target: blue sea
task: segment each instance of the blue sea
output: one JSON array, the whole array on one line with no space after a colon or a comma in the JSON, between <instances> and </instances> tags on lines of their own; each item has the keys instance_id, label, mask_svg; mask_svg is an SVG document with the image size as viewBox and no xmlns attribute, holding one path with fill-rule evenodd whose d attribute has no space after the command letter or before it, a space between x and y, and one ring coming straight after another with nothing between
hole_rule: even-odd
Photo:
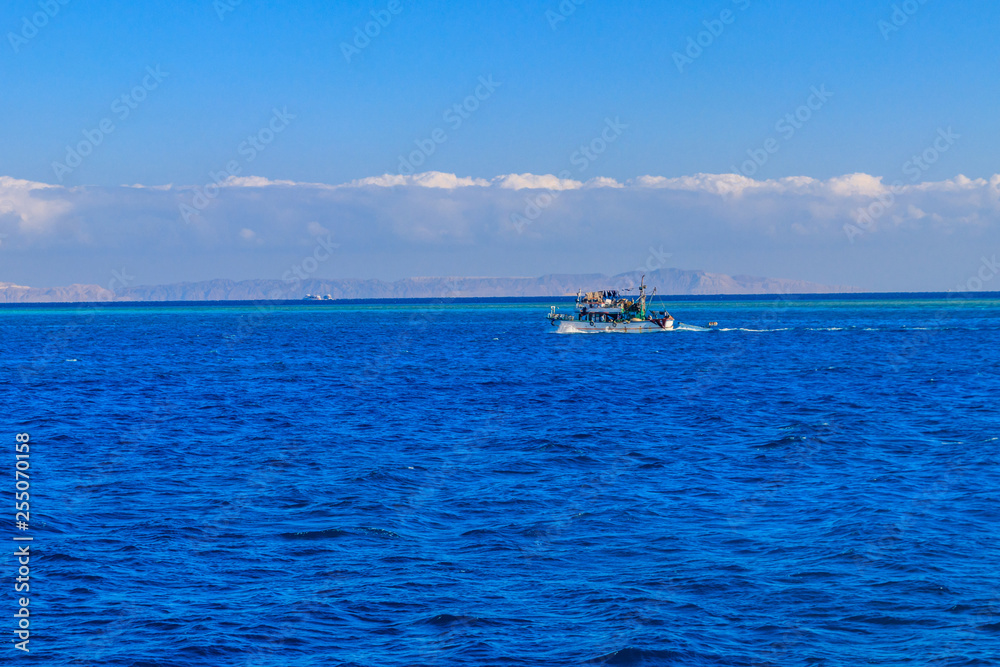
<instances>
[{"instance_id":1,"label":"blue sea","mask_svg":"<svg viewBox=\"0 0 1000 667\"><path fill-rule=\"evenodd\" d=\"M5 504L1 631L16 641L15 545L30 544L30 654L6 645L3 664L84 665L380 666L413 665L998 665L1000 657L1000 299L986 295L872 295L847 298L700 298L668 303L678 321L719 329L647 335L554 335L544 316L553 300L380 303L150 304L0 307L0 378ZM15 434L30 433L30 528L14 528Z\"/></svg>"}]
</instances>

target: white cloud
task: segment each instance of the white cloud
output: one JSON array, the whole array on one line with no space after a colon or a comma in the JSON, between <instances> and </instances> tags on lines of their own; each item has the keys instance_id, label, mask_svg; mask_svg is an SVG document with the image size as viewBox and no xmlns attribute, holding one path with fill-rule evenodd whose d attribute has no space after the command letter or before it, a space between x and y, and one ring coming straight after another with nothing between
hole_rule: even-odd
<instances>
[{"instance_id":1,"label":"white cloud","mask_svg":"<svg viewBox=\"0 0 1000 667\"><path fill-rule=\"evenodd\" d=\"M578 189L584 186L582 182L569 179L562 179L552 174L540 175L526 173L522 174L509 174L494 178L491 184L497 187L514 190L527 189L545 189L557 191Z\"/></svg>"},{"instance_id":2,"label":"white cloud","mask_svg":"<svg viewBox=\"0 0 1000 667\"><path fill-rule=\"evenodd\" d=\"M882 178L861 173L856 173L848 175L830 179L828 185L831 192L835 195L846 197L857 195L875 197L887 191L886 187L882 184Z\"/></svg>"},{"instance_id":3,"label":"white cloud","mask_svg":"<svg viewBox=\"0 0 1000 667\"><path fill-rule=\"evenodd\" d=\"M593 188L601 187L618 188L626 187L614 179L603 177L596 177L584 183L584 187Z\"/></svg>"},{"instance_id":4,"label":"white cloud","mask_svg":"<svg viewBox=\"0 0 1000 667\"><path fill-rule=\"evenodd\" d=\"M71 211L72 205L66 196L69 191L64 187L0 176L0 219L11 218L16 219L17 231L27 235L39 234L51 230L58 219Z\"/></svg>"},{"instance_id":5,"label":"white cloud","mask_svg":"<svg viewBox=\"0 0 1000 667\"><path fill-rule=\"evenodd\" d=\"M310 251L319 237L332 236L342 247L339 270L346 274L422 274L471 273L540 274L551 270L610 271L643 261L646 244L663 244L686 267L736 271L730 264L746 259L747 265L804 267L801 274L763 269L760 273L852 285L851 275L896 261L899 275L921 272L913 253L937 257L944 242L958 257L957 243L973 255L1000 245L1000 176L972 179L961 175L947 180L890 187L878 176L855 173L825 180L802 176L758 181L738 174L701 174L672 178L645 175L625 182L600 177L583 181L526 173L483 178L428 171L410 176L385 175L334 185L277 180L254 176L231 178L189 224L180 216L179 205L191 205L194 186L61 187L0 176L0 263L18 252L42 265L52 262L50 249L60 247L67 262L88 262L87 257L179 257L201 253L219 258L203 271L226 277L232 272L221 257L227 252L294 257ZM844 225L856 223L858 210L892 195L887 212L853 245L844 233ZM865 250L880 253L870 266L854 267ZM243 271L274 271L263 260ZM519 228L510 221L518 214L529 221ZM823 265L829 276L808 273ZM161 281L186 279L186 275L164 276Z\"/></svg>"},{"instance_id":6,"label":"white cloud","mask_svg":"<svg viewBox=\"0 0 1000 667\"><path fill-rule=\"evenodd\" d=\"M315 221L310 221L307 225L307 230L311 235L316 236L325 235L330 234L330 230L322 225Z\"/></svg>"},{"instance_id":7,"label":"white cloud","mask_svg":"<svg viewBox=\"0 0 1000 667\"><path fill-rule=\"evenodd\" d=\"M715 194L740 194L747 188L764 187L767 182L757 181L741 175L733 174L698 174L676 178L669 178L657 176L642 176L635 179L632 183L635 187L691 191L700 191Z\"/></svg>"},{"instance_id":8,"label":"white cloud","mask_svg":"<svg viewBox=\"0 0 1000 667\"><path fill-rule=\"evenodd\" d=\"M394 175L386 174L381 176L359 179L346 184L342 187L352 188L369 186L382 187L417 186L429 188L452 189L459 187L486 186L490 183L486 180L467 177L459 177L454 174L433 171L410 175Z\"/></svg>"},{"instance_id":9,"label":"white cloud","mask_svg":"<svg viewBox=\"0 0 1000 667\"><path fill-rule=\"evenodd\" d=\"M230 175L227 180L221 184L225 187L258 187L281 186L295 186L301 184L288 180L271 180L263 177L253 176L242 177ZM308 184L311 185L319 185L317 184Z\"/></svg>"}]
</instances>

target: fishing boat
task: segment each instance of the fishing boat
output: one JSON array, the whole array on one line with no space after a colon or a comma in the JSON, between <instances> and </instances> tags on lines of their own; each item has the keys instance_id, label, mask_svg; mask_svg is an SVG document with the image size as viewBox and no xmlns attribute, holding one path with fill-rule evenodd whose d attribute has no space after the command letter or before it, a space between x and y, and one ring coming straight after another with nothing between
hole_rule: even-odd
<instances>
[{"instance_id":1,"label":"fishing boat","mask_svg":"<svg viewBox=\"0 0 1000 667\"><path fill-rule=\"evenodd\" d=\"M656 333L674 330L678 323L666 310L658 310L647 307L646 287L643 276L637 297L627 297L616 290L607 290L595 292L578 292L574 313L561 312L553 305L547 316L551 325L558 328L556 333ZM655 293L655 288L650 296L650 304Z\"/></svg>"}]
</instances>

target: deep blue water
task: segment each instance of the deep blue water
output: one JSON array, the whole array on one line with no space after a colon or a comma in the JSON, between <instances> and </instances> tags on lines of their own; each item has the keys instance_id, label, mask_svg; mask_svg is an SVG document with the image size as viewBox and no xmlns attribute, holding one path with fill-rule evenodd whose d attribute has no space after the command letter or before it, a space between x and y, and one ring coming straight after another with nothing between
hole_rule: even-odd
<instances>
[{"instance_id":1,"label":"deep blue water","mask_svg":"<svg viewBox=\"0 0 1000 667\"><path fill-rule=\"evenodd\" d=\"M31 434L31 654L6 648L1 662L54 665L1000 665L1000 415L1000 300L897 299L684 301L671 309L684 323L720 322L720 332L558 337L550 333L543 305L289 305L260 312L251 306L0 309L0 365L7 514L1 539L12 541L14 433ZM14 557L7 554L0 586L4 636L12 636Z\"/></svg>"}]
</instances>

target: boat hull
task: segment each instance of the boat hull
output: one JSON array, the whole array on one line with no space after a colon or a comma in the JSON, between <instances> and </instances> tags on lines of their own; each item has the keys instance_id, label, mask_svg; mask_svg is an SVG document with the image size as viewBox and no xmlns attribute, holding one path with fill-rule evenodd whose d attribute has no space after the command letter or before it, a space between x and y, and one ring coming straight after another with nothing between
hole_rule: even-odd
<instances>
[{"instance_id":1,"label":"boat hull","mask_svg":"<svg viewBox=\"0 0 1000 667\"><path fill-rule=\"evenodd\" d=\"M596 322L592 323L584 321L561 321L555 333L561 334L578 333L585 334L604 333L637 334L666 332L673 330L674 320L668 320L662 328L657 322L647 321L633 322L606 323Z\"/></svg>"}]
</instances>

